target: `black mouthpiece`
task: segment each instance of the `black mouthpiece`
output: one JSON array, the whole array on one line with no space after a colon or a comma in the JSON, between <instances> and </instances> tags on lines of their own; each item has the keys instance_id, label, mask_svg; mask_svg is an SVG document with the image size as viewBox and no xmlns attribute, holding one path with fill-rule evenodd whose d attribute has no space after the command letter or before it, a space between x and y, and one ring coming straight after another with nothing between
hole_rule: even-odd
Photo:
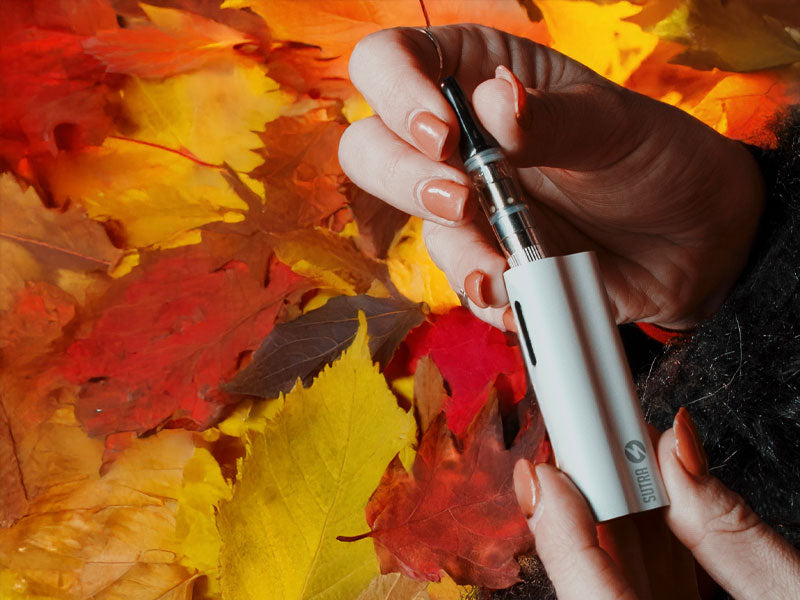
<instances>
[{"instance_id":1,"label":"black mouthpiece","mask_svg":"<svg viewBox=\"0 0 800 600\"><path fill-rule=\"evenodd\" d=\"M441 82L441 90L446 99L455 111L459 123L460 135L460 142L459 146L461 158L465 161L480 152L492 148L498 148L498 143L479 123L472 106L454 77L448 77Z\"/></svg>"}]
</instances>

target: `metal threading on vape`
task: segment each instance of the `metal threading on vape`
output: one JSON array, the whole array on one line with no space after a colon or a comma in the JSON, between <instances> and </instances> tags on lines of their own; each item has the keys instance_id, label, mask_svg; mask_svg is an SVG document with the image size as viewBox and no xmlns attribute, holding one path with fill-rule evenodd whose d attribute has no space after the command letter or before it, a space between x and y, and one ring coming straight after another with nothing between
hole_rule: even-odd
<instances>
[{"instance_id":1,"label":"metal threading on vape","mask_svg":"<svg viewBox=\"0 0 800 600\"><path fill-rule=\"evenodd\" d=\"M547 257L536 230L528 206L524 200L511 168L499 148L490 148L476 154L465 161L465 168L472 178L481 205L498 240L510 267L514 267Z\"/></svg>"}]
</instances>

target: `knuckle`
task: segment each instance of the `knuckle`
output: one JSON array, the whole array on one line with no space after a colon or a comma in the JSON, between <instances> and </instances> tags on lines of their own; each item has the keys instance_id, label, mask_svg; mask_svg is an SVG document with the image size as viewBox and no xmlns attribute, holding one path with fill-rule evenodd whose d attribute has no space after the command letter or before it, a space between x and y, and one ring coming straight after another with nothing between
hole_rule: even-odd
<instances>
[{"instance_id":1,"label":"knuckle","mask_svg":"<svg viewBox=\"0 0 800 600\"><path fill-rule=\"evenodd\" d=\"M718 512L712 517L708 523L708 531L715 534L741 534L752 530L758 526L761 522L759 518L740 495L736 494L726 495L725 501L721 504Z\"/></svg>"}]
</instances>

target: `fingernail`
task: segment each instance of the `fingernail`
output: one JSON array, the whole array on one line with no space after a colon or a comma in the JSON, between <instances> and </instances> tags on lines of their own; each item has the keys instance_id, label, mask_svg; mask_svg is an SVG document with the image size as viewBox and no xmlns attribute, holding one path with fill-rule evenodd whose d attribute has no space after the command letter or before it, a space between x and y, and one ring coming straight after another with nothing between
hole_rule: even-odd
<instances>
[{"instance_id":1,"label":"fingernail","mask_svg":"<svg viewBox=\"0 0 800 600\"><path fill-rule=\"evenodd\" d=\"M442 152L449 129L445 123L429 112L421 111L412 115L409 124L410 135L419 149L431 158L438 161L442 158Z\"/></svg>"},{"instance_id":2,"label":"fingernail","mask_svg":"<svg viewBox=\"0 0 800 600\"><path fill-rule=\"evenodd\" d=\"M689 474L698 479L702 479L708 475L708 460L699 435L689 413L685 408L681 407L675 417L673 425L675 437L675 453L680 463Z\"/></svg>"},{"instance_id":3,"label":"fingernail","mask_svg":"<svg viewBox=\"0 0 800 600\"><path fill-rule=\"evenodd\" d=\"M515 107L515 116L517 121L521 128L527 129L530 124L531 116L527 101L528 94L523 84L512 71L503 65L499 65L496 69L495 73L495 77L507 81L511 86Z\"/></svg>"},{"instance_id":4,"label":"fingernail","mask_svg":"<svg viewBox=\"0 0 800 600\"><path fill-rule=\"evenodd\" d=\"M486 274L479 270L475 270L466 277L464 283L464 288L467 295L474 304L481 308L487 308L489 304L486 299L491 291L486 288L490 283Z\"/></svg>"},{"instance_id":5,"label":"fingernail","mask_svg":"<svg viewBox=\"0 0 800 600\"><path fill-rule=\"evenodd\" d=\"M502 320L503 324L507 331L517 333L517 329L516 324L511 307L508 307L504 312L502 316Z\"/></svg>"},{"instance_id":6,"label":"fingernail","mask_svg":"<svg viewBox=\"0 0 800 600\"><path fill-rule=\"evenodd\" d=\"M462 219L466 202L470 191L464 186L452 181L440 179L436 179L424 183L419 192L420 201L428 211L441 218L452 222L456 222Z\"/></svg>"},{"instance_id":7,"label":"fingernail","mask_svg":"<svg viewBox=\"0 0 800 600\"><path fill-rule=\"evenodd\" d=\"M533 532L535 526L541 514L541 487L533 465L525 459L520 459L515 465L513 473L513 479L515 495L528 523L529 529Z\"/></svg>"}]
</instances>

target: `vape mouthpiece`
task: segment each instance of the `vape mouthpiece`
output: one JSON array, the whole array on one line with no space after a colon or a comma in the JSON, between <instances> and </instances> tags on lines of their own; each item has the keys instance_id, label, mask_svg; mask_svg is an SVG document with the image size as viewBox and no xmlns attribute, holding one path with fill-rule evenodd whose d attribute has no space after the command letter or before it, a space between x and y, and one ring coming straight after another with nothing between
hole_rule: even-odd
<instances>
[{"instance_id":1,"label":"vape mouthpiece","mask_svg":"<svg viewBox=\"0 0 800 600\"><path fill-rule=\"evenodd\" d=\"M473 110L472 106L459 85L453 77L446 77L441 84L441 91L455 112L459 122L460 138L460 143L459 147L462 160L466 163L471 158L483 151L499 147L498 143L480 124Z\"/></svg>"}]
</instances>

